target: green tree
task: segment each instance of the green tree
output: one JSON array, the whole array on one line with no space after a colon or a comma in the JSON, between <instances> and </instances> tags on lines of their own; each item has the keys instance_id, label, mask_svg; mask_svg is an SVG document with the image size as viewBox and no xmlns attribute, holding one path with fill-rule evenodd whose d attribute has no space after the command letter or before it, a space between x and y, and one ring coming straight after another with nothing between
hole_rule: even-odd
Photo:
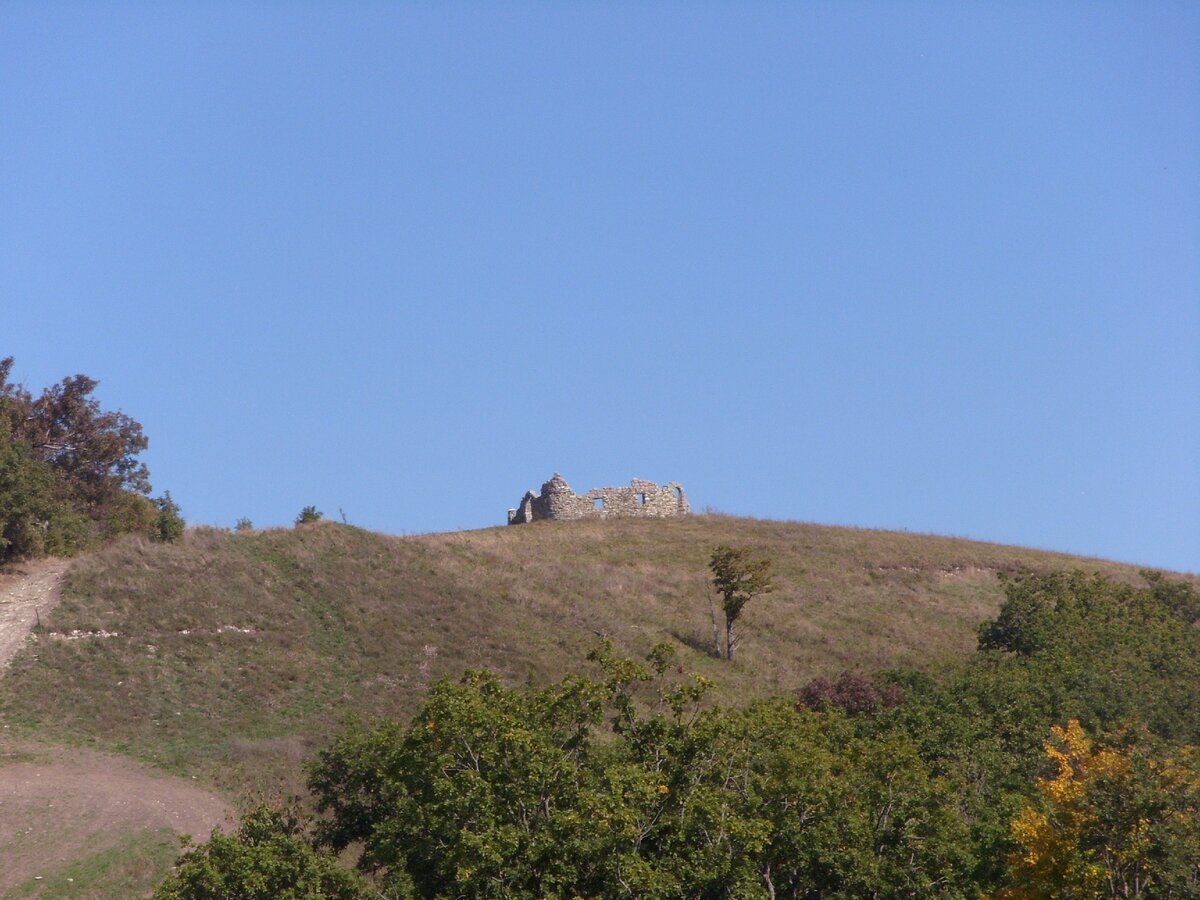
<instances>
[{"instance_id":1,"label":"green tree","mask_svg":"<svg viewBox=\"0 0 1200 900\"><path fill-rule=\"evenodd\" d=\"M5 422L0 418L0 560L47 554L65 555L81 549L87 543L89 522L86 517L72 509L64 486L49 465L36 457L27 444L13 440Z\"/></svg>"},{"instance_id":2,"label":"green tree","mask_svg":"<svg viewBox=\"0 0 1200 900\"><path fill-rule=\"evenodd\" d=\"M182 540L185 530L185 523L179 506L172 498L169 490L162 498L157 498L153 501L157 511L155 539L162 542L172 543Z\"/></svg>"},{"instance_id":3,"label":"green tree","mask_svg":"<svg viewBox=\"0 0 1200 900\"><path fill-rule=\"evenodd\" d=\"M21 552L51 552L77 542L81 515L90 520L97 535L110 535L131 530L154 533L154 508L144 496L150 492L148 470L136 457L148 445L140 424L121 412L103 410L92 394L98 382L81 374L67 378L35 397L24 386L10 383L13 361L11 357L0 360L0 427L6 451L18 446L20 457L0 451L0 476L19 496L18 506L0 509L20 509L15 517L0 513L8 522L6 529L24 531L29 549ZM38 541L28 527L31 521L46 534ZM32 515L28 502L36 495L41 511ZM28 464L30 459L45 466L45 470ZM9 553L15 553L15 542L9 541ZM63 541L63 532L71 534L71 541ZM53 475L49 481L43 477L46 470ZM54 514L45 515L51 506Z\"/></svg>"},{"instance_id":4,"label":"green tree","mask_svg":"<svg viewBox=\"0 0 1200 900\"><path fill-rule=\"evenodd\" d=\"M1036 775L1044 765L1043 741L1055 723L1077 720L1094 733L1119 730L1140 720L1155 741L1165 741L1173 758L1187 755L1180 747L1200 742L1200 630L1192 624L1193 589L1151 577L1145 589L1078 572L1031 576L1007 582L1006 599L995 621L982 626L979 652L970 659L934 674L890 673L887 680L904 688L905 703L878 714L878 727L900 729L917 743L922 758L954 787L955 801L969 826L976 865L974 880L985 891L996 890L1005 876L1005 860L1015 848L1011 822L1032 799Z\"/></svg>"},{"instance_id":5,"label":"green tree","mask_svg":"<svg viewBox=\"0 0 1200 900\"><path fill-rule=\"evenodd\" d=\"M1190 624L1200 621L1200 592L1193 583L1168 578L1164 573L1151 570L1141 570L1140 574L1147 582L1152 596L1161 603L1177 617Z\"/></svg>"},{"instance_id":6,"label":"green tree","mask_svg":"<svg viewBox=\"0 0 1200 900\"><path fill-rule=\"evenodd\" d=\"M470 673L459 683L440 682L410 726L350 724L310 769L310 787L328 818L323 839L336 850L361 843L360 867L378 873L381 882L431 897L579 897L744 898L974 897L969 837L948 784L919 757L917 745L899 732L860 736L854 721L835 711L811 712L782 699L729 710L703 703L707 682L676 670L668 647L655 647L646 666L614 655L606 644L590 656L603 673L597 679L571 676L552 688L505 688L493 674ZM612 735L597 734L607 712Z\"/></svg>"},{"instance_id":7,"label":"green tree","mask_svg":"<svg viewBox=\"0 0 1200 900\"><path fill-rule=\"evenodd\" d=\"M313 523L320 521L323 517L323 513L317 510L316 505L310 505L303 508L299 515L295 518L295 526Z\"/></svg>"},{"instance_id":8,"label":"green tree","mask_svg":"<svg viewBox=\"0 0 1200 900\"><path fill-rule=\"evenodd\" d=\"M770 559L765 557L756 558L748 548L737 548L721 544L713 550L709 565L712 572L714 585L720 595L725 619L726 640L725 644L727 660L734 661L737 644L734 625L740 617L746 604L755 597L774 591L774 586Z\"/></svg>"},{"instance_id":9,"label":"green tree","mask_svg":"<svg viewBox=\"0 0 1200 900\"><path fill-rule=\"evenodd\" d=\"M93 393L98 381L84 375L72 376L45 390L36 398L23 388L7 382L13 361L10 357L0 361L0 392L4 397L14 435L28 443L35 453L65 475L83 500L94 507L101 507L117 491L128 491L145 495L150 491L148 469L136 456L149 445L140 424L122 412L102 410Z\"/></svg>"},{"instance_id":10,"label":"green tree","mask_svg":"<svg viewBox=\"0 0 1200 900\"><path fill-rule=\"evenodd\" d=\"M980 628L980 655L975 664L977 676L991 670L993 688L997 677L1013 677L1017 671L1027 673L1037 685L1044 718L1022 724L1036 728L1028 734L1041 736L1055 723L1077 718L1088 728L1106 729L1136 718L1144 721L1155 735L1200 744L1200 694L1194 687L1200 680L1200 630L1192 625L1193 588L1155 579L1144 589L1095 575L1075 572L1034 576L1007 583L1005 601L996 620Z\"/></svg>"},{"instance_id":11,"label":"green tree","mask_svg":"<svg viewBox=\"0 0 1200 900\"><path fill-rule=\"evenodd\" d=\"M177 863L175 871L160 884L154 894L155 900L300 900L304 898L326 898L330 900L359 900L378 895L369 891L356 873L342 867L332 857L318 854L303 837L299 824L294 816L260 805L245 816L236 834L227 835L215 830L207 842L184 853Z\"/></svg>"},{"instance_id":12,"label":"green tree","mask_svg":"<svg viewBox=\"0 0 1200 900\"><path fill-rule=\"evenodd\" d=\"M429 701L406 731L389 722L368 730L352 726L345 730L310 770L310 784L321 810L332 814L322 836L337 851L356 841L363 841L362 869L380 873L387 885L414 883L422 896L503 897L593 895L589 885L598 854L589 847L597 838L578 815L586 774L584 769L589 727L599 721L598 685L580 678L543 690L512 690L488 672L468 672L460 685L442 681L431 689Z\"/></svg>"}]
</instances>

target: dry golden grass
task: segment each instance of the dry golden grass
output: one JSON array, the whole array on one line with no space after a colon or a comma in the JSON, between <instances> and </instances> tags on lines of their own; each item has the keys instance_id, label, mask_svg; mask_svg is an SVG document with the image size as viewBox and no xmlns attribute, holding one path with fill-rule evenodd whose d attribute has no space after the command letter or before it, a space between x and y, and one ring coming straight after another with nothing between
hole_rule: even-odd
<instances>
[{"instance_id":1,"label":"dry golden grass","mask_svg":"<svg viewBox=\"0 0 1200 900\"><path fill-rule=\"evenodd\" d=\"M1081 568L1137 581L1133 566L950 538L705 515L678 520L552 523L403 538L389 537L331 523L239 535L208 529L192 530L181 545L162 545L129 538L75 564L47 631L117 631L116 637L63 641L44 635L17 657L0 690L5 725L49 739L82 741L132 754L170 769L198 771L224 788L297 789L301 759L323 743L346 712L406 716L416 708L431 681L473 667L491 667L512 682L548 682L577 667L602 633L626 654L641 655L662 639L681 644L681 663L718 681L718 697L733 700L794 689L818 674L899 666L923 667L972 649L977 625L995 612L1002 595L996 573ZM720 542L750 546L774 559L778 590L747 606L738 663L731 665L713 657L707 558Z\"/></svg>"}]
</instances>

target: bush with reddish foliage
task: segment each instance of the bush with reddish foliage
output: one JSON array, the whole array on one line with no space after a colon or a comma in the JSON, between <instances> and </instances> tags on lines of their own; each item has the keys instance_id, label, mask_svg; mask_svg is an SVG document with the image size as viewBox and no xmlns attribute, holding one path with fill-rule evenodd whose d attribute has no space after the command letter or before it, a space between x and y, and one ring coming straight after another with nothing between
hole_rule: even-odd
<instances>
[{"instance_id":1,"label":"bush with reddish foliage","mask_svg":"<svg viewBox=\"0 0 1200 900\"><path fill-rule=\"evenodd\" d=\"M806 708L815 709L827 706L837 708L851 715L873 715L882 709L890 709L904 702L904 691L897 685L876 686L871 679L859 673L843 671L834 682L824 677L815 678L797 692L800 705Z\"/></svg>"}]
</instances>

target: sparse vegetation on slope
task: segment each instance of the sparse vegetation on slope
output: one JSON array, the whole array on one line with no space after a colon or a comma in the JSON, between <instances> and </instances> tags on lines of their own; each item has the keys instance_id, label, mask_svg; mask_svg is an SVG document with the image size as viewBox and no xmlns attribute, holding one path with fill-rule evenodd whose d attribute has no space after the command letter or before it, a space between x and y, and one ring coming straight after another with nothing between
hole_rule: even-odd
<instances>
[{"instance_id":1,"label":"sparse vegetation on slope","mask_svg":"<svg viewBox=\"0 0 1200 900\"><path fill-rule=\"evenodd\" d=\"M708 516L664 522L636 521L556 523L396 539L334 524L243 534L197 529L176 545L128 538L74 564L60 605L34 643L16 658L0 689L5 723L65 741L84 741L194 773L229 788L298 786L300 762L350 712L407 717L421 705L432 682L471 667L492 669L509 683L552 683L577 663L602 633L622 652L640 658L661 640L681 644L682 664L717 681L714 699L735 702L792 691L815 676L899 666L926 668L974 648L978 623L995 614L1002 596L996 572L1055 571L1084 565L1132 583L1141 579L1131 567L1021 549L937 537ZM709 556L720 543L747 546L773 559L777 591L757 599L740 622L742 652L733 666L711 656Z\"/></svg>"},{"instance_id":2,"label":"sparse vegetation on slope","mask_svg":"<svg viewBox=\"0 0 1200 900\"><path fill-rule=\"evenodd\" d=\"M31 877L4 894L8 900L23 898L55 898L59 900L95 900L99 898L128 898L146 896L170 869L179 852L179 836L169 828L126 832L113 846L90 853L81 847L77 860L57 868L47 868L50 874Z\"/></svg>"},{"instance_id":3,"label":"sparse vegetation on slope","mask_svg":"<svg viewBox=\"0 0 1200 900\"><path fill-rule=\"evenodd\" d=\"M0 897L136 897L160 880L178 851L180 832L202 840L216 827L232 820L232 805L191 779L171 777L122 757L79 749L12 740L10 728L0 733Z\"/></svg>"}]
</instances>

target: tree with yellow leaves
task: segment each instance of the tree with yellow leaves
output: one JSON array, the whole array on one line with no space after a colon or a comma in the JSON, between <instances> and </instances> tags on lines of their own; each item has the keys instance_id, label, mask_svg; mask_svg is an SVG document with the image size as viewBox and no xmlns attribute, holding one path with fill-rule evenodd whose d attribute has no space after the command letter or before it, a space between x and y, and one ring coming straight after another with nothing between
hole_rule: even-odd
<instances>
[{"instance_id":1,"label":"tree with yellow leaves","mask_svg":"<svg viewBox=\"0 0 1200 900\"><path fill-rule=\"evenodd\" d=\"M1010 859L1010 886L997 895L1004 900L1111 898L1200 896L1200 769L1195 748L1184 748L1173 756L1157 753L1150 736L1143 728L1129 728L1096 746L1076 719L1064 727L1054 726L1045 750L1054 774L1036 780L1041 806L1026 806L1011 823L1011 836L1020 849Z\"/></svg>"}]
</instances>

